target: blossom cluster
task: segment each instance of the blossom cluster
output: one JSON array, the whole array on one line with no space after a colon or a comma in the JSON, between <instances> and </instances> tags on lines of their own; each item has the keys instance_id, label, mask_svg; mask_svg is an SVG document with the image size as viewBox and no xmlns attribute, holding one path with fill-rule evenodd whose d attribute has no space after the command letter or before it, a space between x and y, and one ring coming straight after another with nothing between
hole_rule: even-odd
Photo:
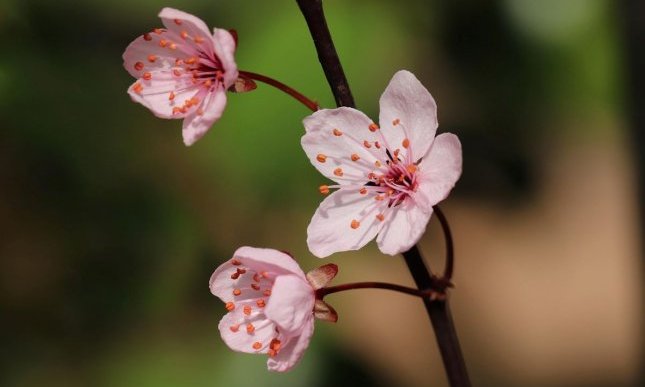
<instances>
[{"instance_id":1,"label":"blossom cluster","mask_svg":"<svg viewBox=\"0 0 645 387\"><path fill-rule=\"evenodd\" d=\"M378 123L360 111L349 107L318 110L303 120L305 132L301 140L303 150L314 167L333 183L321 185L318 191L326 197L315 212L307 229L307 243L312 255L323 258L337 252L360 249L373 239L384 254L395 255L409 250L423 235L435 205L447 197L462 173L461 143L455 134L445 133L435 136L438 126L436 102L428 91L412 73L402 70L395 73L381 97ZM338 271L335 265L326 265L305 274L291 255L272 249L241 247L211 275L209 285L212 293L223 301L228 312L220 321L219 328L223 341L234 351L268 355L268 370L283 371L291 369L301 358L313 334L315 318L336 322L337 316L333 308L317 296L317 290L325 287ZM183 119L183 141L188 147L200 139L222 115L227 102L226 91L235 91L235 84L248 85L249 80L241 77L234 59L237 43L236 35L224 29L214 28L212 33L201 19L179 10L164 8L159 15L164 26L142 34L127 47L123 55L124 67L137 80L127 89L131 98L146 107L159 118Z\"/></svg>"}]
</instances>

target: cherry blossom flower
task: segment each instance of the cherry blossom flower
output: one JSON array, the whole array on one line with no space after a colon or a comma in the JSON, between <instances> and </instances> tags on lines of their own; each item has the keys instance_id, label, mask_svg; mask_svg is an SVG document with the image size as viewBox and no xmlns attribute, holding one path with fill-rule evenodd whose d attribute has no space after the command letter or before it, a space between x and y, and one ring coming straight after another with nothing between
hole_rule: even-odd
<instances>
[{"instance_id":1,"label":"cherry blossom flower","mask_svg":"<svg viewBox=\"0 0 645 387\"><path fill-rule=\"evenodd\" d=\"M290 370L302 357L309 344L314 328L314 317L335 322L337 317L333 308L321 300L316 300L315 290L325 286L337 273L337 265L330 264L314 270L305 275L293 258L285 253L272 249L241 247L234 254L232 258L218 267L210 278L210 289L213 294L221 299L229 312L220 320L219 329L223 340L233 351L269 355L267 365L269 370L281 372Z\"/></svg>"},{"instance_id":2,"label":"cherry blossom flower","mask_svg":"<svg viewBox=\"0 0 645 387\"><path fill-rule=\"evenodd\" d=\"M193 15L171 8L163 8L159 15L166 28L157 28L136 38L126 49L123 55L124 66L129 73L138 80L129 87L128 92L132 99L148 108L158 117L165 118L183 119L183 140L187 146L191 145L203 136L216 120L220 119L226 104L226 90L234 84L239 76L234 57L236 42L232 34L223 29L214 28L212 35L204 22Z\"/></svg>"},{"instance_id":3,"label":"cherry blossom flower","mask_svg":"<svg viewBox=\"0 0 645 387\"><path fill-rule=\"evenodd\" d=\"M328 194L331 189L337 189L320 204L309 225L307 242L311 253L322 258L336 252L359 249L375 237L380 250L385 254L394 255L408 250L420 239L433 212L432 206L446 198L460 176L462 168L461 145L456 135L446 133L435 136L438 125L435 100L413 74L407 71L399 71L393 77L380 99L380 127L359 110L345 107L317 111L303 120L306 131L301 143L312 164L325 176L335 181L336 185L323 185L319 189L322 194Z\"/></svg>"}]
</instances>

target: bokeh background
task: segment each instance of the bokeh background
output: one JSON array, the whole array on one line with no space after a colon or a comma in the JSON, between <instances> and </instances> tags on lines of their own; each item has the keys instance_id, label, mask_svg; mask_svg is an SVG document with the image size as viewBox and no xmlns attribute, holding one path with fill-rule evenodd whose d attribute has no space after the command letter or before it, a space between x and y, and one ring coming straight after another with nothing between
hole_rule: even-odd
<instances>
[{"instance_id":1,"label":"bokeh background","mask_svg":"<svg viewBox=\"0 0 645 387\"><path fill-rule=\"evenodd\" d=\"M358 252L339 253L324 262L311 256L306 249L306 225L321 199L316 188L325 181L306 160L299 144L306 108L264 84L251 94L231 95L225 115L201 141L187 149L181 142L180 122L160 120L130 100L125 91L132 80L122 67L121 54L131 39L161 24L156 16L163 6L173 6L198 15L211 26L238 29L238 67L276 77L329 107L334 105L308 32L294 1L4 0L0 3L0 332L0 385L9 387L52 386L443 386L447 384L436 345L420 301L400 295L370 289L328 297L340 314L339 324L317 323L315 337L301 364L289 374L268 374L264 357L231 353L220 340L216 326L225 309L206 287L210 273L240 245L272 247L291 251L306 270L331 261L341 266L337 283L376 280L413 284L401 258L381 256L373 244ZM464 143L464 175L443 208L451 222L457 247L456 288L450 297L468 368L475 386L640 386L643 361L642 194L638 187L643 165L642 89L643 27L645 20L637 1L581 0L423 1L325 0L328 21L359 108L378 118L378 98L394 72L404 67L415 73L438 100L440 129L458 134ZM434 269L442 268L443 243L435 219L420 244Z\"/></svg>"}]
</instances>

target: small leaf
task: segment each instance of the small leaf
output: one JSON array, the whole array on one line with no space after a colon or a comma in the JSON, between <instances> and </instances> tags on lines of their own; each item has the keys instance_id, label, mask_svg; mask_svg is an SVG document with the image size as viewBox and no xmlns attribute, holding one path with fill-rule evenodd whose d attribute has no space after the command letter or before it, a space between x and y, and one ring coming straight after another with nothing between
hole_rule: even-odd
<instances>
[{"instance_id":1,"label":"small leaf","mask_svg":"<svg viewBox=\"0 0 645 387\"><path fill-rule=\"evenodd\" d=\"M334 322L334 323L338 321L338 315L334 308L322 300L316 299L314 306L314 314L315 318L321 320L330 322Z\"/></svg>"},{"instance_id":2,"label":"small leaf","mask_svg":"<svg viewBox=\"0 0 645 387\"><path fill-rule=\"evenodd\" d=\"M307 273L306 276L307 279L314 289L319 289L326 286L336 275L338 272L338 266L334 264L330 263L314 269Z\"/></svg>"}]
</instances>

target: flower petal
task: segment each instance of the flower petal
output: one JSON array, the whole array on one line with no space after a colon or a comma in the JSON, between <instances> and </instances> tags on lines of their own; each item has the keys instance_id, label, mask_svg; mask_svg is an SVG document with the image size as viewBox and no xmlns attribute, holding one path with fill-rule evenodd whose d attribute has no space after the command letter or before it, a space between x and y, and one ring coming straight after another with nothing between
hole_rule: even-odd
<instances>
[{"instance_id":1,"label":"flower petal","mask_svg":"<svg viewBox=\"0 0 645 387\"><path fill-rule=\"evenodd\" d=\"M212 44L209 44L212 39L209 29L205 23L197 17L188 13L172 8L166 7L161 10L158 16L161 18L164 25L172 34L177 43L183 43L189 45L199 51L204 51L212 57L213 51Z\"/></svg>"},{"instance_id":2,"label":"flower petal","mask_svg":"<svg viewBox=\"0 0 645 387\"><path fill-rule=\"evenodd\" d=\"M292 337L280 351L277 355L268 359L267 366L270 371L283 372L288 371L299 362L308 346L314 331L314 319L312 314L303 325L303 328L299 336Z\"/></svg>"},{"instance_id":3,"label":"flower petal","mask_svg":"<svg viewBox=\"0 0 645 387\"><path fill-rule=\"evenodd\" d=\"M340 189L329 196L319 205L307 229L308 236L307 241L310 251L320 259L339 251L358 250L374 238L380 226L376 216L379 212L379 208L386 205L384 201L376 201L373 195L361 195L358 190Z\"/></svg>"},{"instance_id":4,"label":"flower petal","mask_svg":"<svg viewBox=\"0 0 645 387\"><path fill-rule=\"evenodd\" d=\"M224 73L223 75L225 88L227 89L234 84L239 75L234 57L236 46L235 40L231 33L224 29L214 28L213 30L214 46L215 54L219 59Z\"/></svg>"},{"instance_id":5,"label":"flower petal","mask_svg":"<svg viewBox=\"0 0 645 387\"><path fill-rule=\"evenodd\" d=\"M386 219L382 229L378 234L377 241L379 248L384 254L395 255L408 250L415 244L416 244L423 234L432 212L426 212L411 202L407 201L402 204L391 209L393 211L386 215Z\"/></svg>"},{"instance_id":6,"label":"flower petal","mask_svg":"<svg viewBox=\"0 0 645 387\"><path fill-rule=\"evenodd\" d=\"M281 275L276 277L271 296L266 305L264 312L269 319L278 325L281 333L290 336L298 335L303 328L305 323L312 315L315 298L314 291L310 284L299 277L294 275Z\"/></svg>"},{"instance_id":7,"label":"flower petal","mask_svg":"<svg viewBox=\"0 0 645 387\"><path fill-rule=\"evenodd\" d=\"M237 352L252 353L267 353L269 345L272 339L276 337L275 324L269 320L262 314L250 318L245 316L241 308L239 308L223 316L219 323L218 327L222 338L228 347ZM247 324L251 324L253 330L247 330ZM260 343L259 348L254 347L254 343Z\"/></svg>"},{"instance_id":8,"label":"flower petal","mask_svg":"<svg viewBox=\"0 0 645 387\"><path fill-rule=\"evenodd\" d=\"M152 32L141 35L129 44L122 56L125 69L135 78L142 78L144 73L162 70L168 70L174 67L177 53L169 48L167 44L161 44L161 40L168 40L168 32L157 28L156 32Z\"/></svg>"},{"instance_id":9,"label":"flower petal","mask_svg":"<svg viewBox=\"0 0 645 387\"><path fill-rule=\"evenodd\" d=\"M438 125L435 100L428 91L410 71L401 70L394 75L380 99L380 111L379 122L383 133L390 147L394 149L404 147L403 142L407 137L415 161L425 155L432 144Z\"/></svg>"},{"instance_id":10,"label":"flower petal","mask_svg":"<svg viewBox=\"0 0 645 387\"><path fill-rule=\"evenodd\" d=\"M185 118L183 122L183 129L182 133L184 142L186 146L190 146L200 139L222 115L226 105L227 99L225 90L220 87L208 92L204 101L194 109Z\"/></svg>"},{"instance_id":11,"label":"flower petal","mask_svg":"<svg viewBox=\"0 0 645 387\"><path fill-rule=\"evenodd\" d=\"M462 169L462 153L461 144L457 136L451 133L443 133L436 137L429 152L423 159L419 166L422 177L417 193L424 195L429 205L432 206L446 198L461 175Z\"/></svg>"},{"instance_id":12,"label":"flower petal","mask_svg":"<svg viewBox=\"0 0 645 387\"><path fill-rule=\"evenodd\" d=\"M266 271L272 273L279 274L293 274L305 280L305 275L295 260L290 255L274 249L247 247L240 247L233 255L242 262L242 264L247 266L258 272Z\"/></svg>"},{"instance_id":13,"label":"flower petal","mask_svg":"<svg viewBox=\"0 0 645 387\"><path fill-rule=\"evenodd\" d=\"M194 106L184 109L184 104L189 100L193 98L203 99L205 89L192 84L189 78L185 77L177 77L173 75L171 71L157 71L152 73L149 80L140 79L134 83L129 87L128 92L133 101L140 103L152 111L155 116L162 118L182 118L195 111L198 107Z\"/></svg>"}]
</instances>

